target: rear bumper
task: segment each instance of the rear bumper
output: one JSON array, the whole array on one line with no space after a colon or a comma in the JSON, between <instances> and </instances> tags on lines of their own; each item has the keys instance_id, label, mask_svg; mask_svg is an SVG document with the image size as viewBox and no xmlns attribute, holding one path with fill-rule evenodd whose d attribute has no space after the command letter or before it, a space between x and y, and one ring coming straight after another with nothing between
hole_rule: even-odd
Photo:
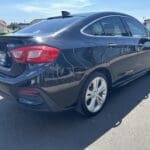
<instances>
[{"instance_id":1,"label":"rear bumper","mask_svg":"<svg viewBox=\"0 0 150 150\"><path fill-rule=\"evenodd\" d=\"M77 99L81 88L80 80L77 81L74 75L74 74L70 68L66 68L69 69L64 71L66 73L66 72L69 74L64 74L63 76L58 76L59 69L60 69L60 73L62 71L60 67L57 70L57 67L51 66L46 65L46 66L33 69L32 70L32 71L28 70L19 76L15 78L4 76L0 76L0 91L1 91L11 96L18 101L18 103L28 108L35 110L43 111L43 110L55 112L60 111L71 109L75 107L77 103ZM19 96L19 91L23 88L32 89L37 89L40 94L39 98L37 95L36 97L31 95L25 97L20 95Z\"/></svg>"},{"instance_id":2,"label":"rear bumper","mask_svg":"<svg viewBox=\"0 0 150 150\"><path fill-rule=\"evenodd\" d=\"M14 98L12 99L16 99L17 102L24 107L27 107L25 108L30 109L38 111L47 111L56 112L65 110L65 109L60 107L51 99L50 98L45 92L40 89L36 89L39 93L35 95L20 95L19 92L22 88L23 87L16 87L8 84L0 83L0 91L1 91L6 94L12 97Z\"/></svg>"},{"instance_id":3,"label":"rear bumper","mask_svg":"<svg viewBox=\"0 0 150 150\"><path fill-rule=\"evenodd\" d=\"M40 93L33 95L32 94L26 95L19 95L18 99L17 97L17 102L23 106L30 109L38 111L49 111L54 112L63 111L64 109L60 107L51 99L50 100L50 96L49 98L46 93L39 89L35 89Z\"/></svg>"},{"instance_id":4,"label":"rear bumper","mask_svg":"<svg viewBox=\"0 0 150 150\"><path fill-rule=\"evenodd\" d=\"M1 91L6 94L10 96L14 97L11 92L11 88L12 89L10 85L8 84L6 84L0 83L0 91Z\"/></svg>"}]
</instances>

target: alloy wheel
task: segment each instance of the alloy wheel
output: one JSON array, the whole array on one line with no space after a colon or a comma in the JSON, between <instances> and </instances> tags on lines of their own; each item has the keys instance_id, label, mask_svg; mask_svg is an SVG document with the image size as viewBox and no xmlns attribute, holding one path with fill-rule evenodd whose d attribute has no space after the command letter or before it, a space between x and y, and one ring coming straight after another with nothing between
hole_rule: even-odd
<instances>
[{"instance_id":1,"label":"alloy wheel","mask_svg":"<svg viewBox=\"0 0 150 150\"><path fill-rule=\"evenodd\" d=\"M86 106L88 111L92 113L95 113L99 111L102 107L106 100L107 96L108 88L107 89L107 84L106 80L102 77L97 77L95 78L90 82L86 91L85 98L85 106Z\"/></svg>"}]
</instances>

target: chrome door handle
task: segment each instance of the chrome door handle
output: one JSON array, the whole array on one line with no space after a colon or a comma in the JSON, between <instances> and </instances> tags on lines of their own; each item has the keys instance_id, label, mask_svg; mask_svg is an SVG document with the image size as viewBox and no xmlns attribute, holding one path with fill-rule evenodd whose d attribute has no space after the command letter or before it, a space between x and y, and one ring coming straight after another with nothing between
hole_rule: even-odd
<instances>
[{"instance_id":1,"label":"chrome door handle","mask_svg":"<svg viewBox=\"0 0 150 150\"><path fill-rule=\"evenodd\" d=\"M139 52L143 50L144 46L144 44L140 43L142 44L138 44L136 47L136 51Z\"/></svg>"},{"instance_id":2,"label":"chrome door handle","mask_svg":"<svg viewBox=\"0 0 150 150\"><path fill-rule=\"evenodd\" d=\"M144 46L144 44L140 44L137 46L142 47Z\"/></svg>"},{"instance_id":3,"label":"chrome door handle","mask_svg":"<svg viewBox=\"0 0 150 150\"><path fill-rule=\"evenodd\" d=\"M136 51L142 51L144 48L144 44L140 43L140 45L139 43L136 49Z\"/></svg>"},{"instance_id":4,"label":"chrome door handle","mask_svg":"<svg viewBox=\"0 0 150 150\"><path fill-rule=\"evenodd\" d=\"M109 43L109 46L112 47L117 46L117 44L115 43Z\"/></svg>"}]
</instances>

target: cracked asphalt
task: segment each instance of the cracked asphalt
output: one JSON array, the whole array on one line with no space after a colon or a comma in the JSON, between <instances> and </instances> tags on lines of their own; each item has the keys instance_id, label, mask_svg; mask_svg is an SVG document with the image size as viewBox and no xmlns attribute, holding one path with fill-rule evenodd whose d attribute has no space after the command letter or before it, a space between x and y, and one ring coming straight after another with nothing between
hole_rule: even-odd
<instances>
[{"instance_id":1,"label":"cracked asphalt","mask_svg":"<svg viewBox=\"0 0 150 150\"><path fill-rule=\"evenodd\" d=\"M0 150L81 150L83 149L90 150L150 150L150 75L146 75L141 78L121 88L115 90L110 96L104 108L100 114L92 118L87 119L72 111L58 113L36 112L27 110L21 107L11 98L1 93L0 100Z\"/></svg>"}]
</instances>

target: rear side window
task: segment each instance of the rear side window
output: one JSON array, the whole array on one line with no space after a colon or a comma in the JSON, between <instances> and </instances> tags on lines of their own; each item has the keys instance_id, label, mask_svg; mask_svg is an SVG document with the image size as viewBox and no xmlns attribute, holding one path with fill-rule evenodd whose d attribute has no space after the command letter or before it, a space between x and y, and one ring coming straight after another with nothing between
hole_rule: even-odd
<instances>
[{"instance_id":1,"label":"rear side window","mask_svg":"<svg viewBox=\"0 0 150 150\"><path fill-rule=\"evenodd\" d=\"M84 30L84 32L91 35L100 36L105 35L105 34L100 21L99 21L95 23L94 23L90 26Z\"/></svg>"},{"instance_id":2,"label":"rear side window","mask_svg":"<svg viewBox=\"0 0 150 150\"><path fill-rule=\"evenodd\" d=\"M143 25L136 20L131 18L125 17L123 19L127 25L133 37L146 37L147 35L146 31Z\"/></svg>"},{"instance_id":3,"label":"rear side window","mask_svg":"<svg viewBox=\"0 0 150 150\"><path fill-rule=\"evenodd\" d=\"M52 34L70 25L75 23L81 19L81 17L70 17L66 18L60 18L50 19L44 20L36 24L32 25L29 26L23 29L16 32L15 34L25 34L29 35L27 34L35 35L50 34Z\"/></svg>"},{"instance_id":4,"label":"rear side window","mask_svg":"<svg viewBox=\"0 0 150 150\"><path fill-rule=\"evenodd\" d=\"M94 23L84 30L84 32L91 35L106 36L127 36L127 34L121 21L119 17L115 16L113 17L108 17L101 19L95 23Z\"/></svg>"}]
</instances>

